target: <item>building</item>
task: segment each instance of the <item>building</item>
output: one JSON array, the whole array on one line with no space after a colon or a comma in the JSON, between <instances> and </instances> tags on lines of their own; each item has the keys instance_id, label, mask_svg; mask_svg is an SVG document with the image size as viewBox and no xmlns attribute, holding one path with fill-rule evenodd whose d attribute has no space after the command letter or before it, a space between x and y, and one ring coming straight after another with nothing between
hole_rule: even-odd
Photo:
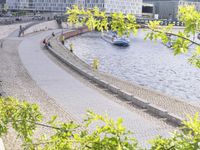
<instances>
[{"instance_id":1,"label":"building","mask_svg":"<svg viewBox=\"0 0 200 150\"><path fill-rule=\"evenodd\" d=\"M177 16L179 6L186 5L195 5L197 10L200 10L200 0L142 0L146 3L153 4L155 8L155 14L158 14L160 20L161 19L165 19L174 20L178 17Z\"/></svg>"},{"instance_id":2,"label":"building","mask_svg":"<svg viewBox=\"0 0 200 150\"><path fill-rule=\"evenodd\" d=\"M73 4L74 5L82 6L86 9L90 9L95 7L96 6L100 8L100 10L104 10L108 13L117 12L123 12L124 14L131 13L137 15L141 15L142 13L142 0L7 0L6 2L9 7L9 9L15 11L19 10L38 11L44 11L49 12L47 11L56 12L65 12L67 7L71 8Z\"/></svg>"},{"instance_id":3,"label":"building","mask_svg":"<svg viewBox=\"0 0 200 150\"><path fill-rule=\"evenodd\" d=\"M22 10L27 11L43 11L47 12L50 11L57 12L61 12L66 10L66 2L71 0L7 0L6 3L9 7L9 10L14 11Z\"/></svg>"},{"instance_id":4,"label":"building","mask_svg":"<svg viewBox=\"0 0 200 150\"><path fill-rule=\"evenodd\" d=\"M6 0L0 0L0 12L2 12L5 8Z\"/></svg>"},{"instance_id":5,"label":"building","mask_svg":"<svg viewBox=\"0 0 200 150\"><path fill-rule=\"evenodd\" d=\"M155 12L155 8L153 4L143 3L142 6L142 18L148 18L152 19L156 17L154 17Z\"/></svg>"},{"instance_id":6,"label":"building","mask_svg":"<svg viewBox=\"0 0 200 150\"><path fill-rule=\"evenodd\" d=\"M141 16L142 12L142 0L85 0L85 8L94 8L96 6L100 8L100 10L103 10L107 12L105 13L121 12L125 14L132 13L130 14L134 14L138 16Z\"/></svg>"}]
</instances>

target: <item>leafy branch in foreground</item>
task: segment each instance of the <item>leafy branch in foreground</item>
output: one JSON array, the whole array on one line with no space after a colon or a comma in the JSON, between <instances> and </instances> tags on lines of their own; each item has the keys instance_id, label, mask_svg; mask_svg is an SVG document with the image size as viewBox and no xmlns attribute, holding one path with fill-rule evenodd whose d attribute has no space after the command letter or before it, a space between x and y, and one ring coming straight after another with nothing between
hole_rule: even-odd
<instances>
[{"instance_id":1,"label":"leafy branch in foreground","mask_svg":"<svg viewBox=\"0 0 200 150\"><path fill-rule=\"evenodd\" d=\"M160 136L155 139L151 141L152 145L151 150L199 150L200 148L200 124L199 115L197 112L193 118L188 116L189 120L187 121L183 121L183 126L181 129L183 130L180 132L174 132L171 138L166 138L160 137Z\"/></svg>"},{"instance_id":2,"label":"leafy branch in foreground","mask_svg":"<svg viewBox=\"0 0 200 150\"><path fill-rule=\"evenodd\" d=\"M15 129L18 135L22 140L24 149L29 149L58 150L64 150L68 149L73 150L89 149L98 150L133 149L138 148L136 139L130 137L132 133L126 130L122 125L122 119L118 119L116 122L112 119L107 116L103 116L96 114L91 111L88 111L85 119L81 126L73 122L66 123L57 121L56 116L53 116L51 120L45 124L41 123L43 117L38 108L37 104L30 104L24 101L21 102L15 99L10 97L6 98L0 97L0 137L7 133L10 124L14 130ZM47 138L47 135L44 135L37 139L33 139L33 135L35 131L37 126L48 128L52 130L51 136Z\"/></svg>"},{"instance_id":3,"label":"leafy branch in foreground","mask_svg":"<svg viewBox=\"0 0 200 150\"><path fill-rule=\"evenodd\" d=\"M160 21L152 21L148 24L148 28L152 31L146 34L145 39L149 38L150 40L154 40L161 39L164 44L167 44L169 41L172 45L172 49L174 50L174 55L181 54L186 54L190 49L190 57L188 60L190 63L199 68L200 68L200 44L195 39L196 34L200 31L200 12L196 11L194 6L181 6L179 9L178 16L179 20L184 23L185 27L183 31L179 30L178 33L173 31L173 23L165 27L160 26ZM101 11L96 7L90 10L79 9L78 6L74 6L66 12L68 15L68 22L72 24L80 24L85 25L91 30L96 29L101 32L111 30L116 31L119 36L124 36L124 35L128 36L132 33L136 34L139 26L136 22L136 19L134 15L130 14L125 15L121 13L112 13L109 15L102 11ZM171 39L172 36L177 38Z\"/></svg>"},{"instance_id":4,"label":"leafy branch in foreground","mask_svg":"<svg viewBox=\"0 0 200 150\"><path fill-rule=\"evenodd\" d=\"M188 60L189 62L199 68L200 68L200 43L198 43L195 39L196 35L199 33L200 25L200 12L196 11L194 6L180 6L179 9L178 16L180 21L182 21L185 25L185 26L184 30L179 30L176 34L173 30L173 24L171 24L165 27L161 27L159 21L152 21L148 24L148 28L152 31L146 35L146 38L150 38L148 39L153 40L161 39L164 44L166 44L171 41L172 46L173 51L174 49L174 55L181 54L186 54L190 49L190 57ZM177 38L171 39L169 39L173 36Z\"/></svg>"},{"instance_id":5,"label":"leafy branch in foreground","mask_svg":"<svg viewBox=\"0 0 200 150\"><path fill-rule=\"evenodd\" d=\"M136 34L138 26L140 25L137 25L135 16L131 14L124 15L123 13L116 13L116 12L109 15L107 15L105 11L100 11L99 8L95 7L94 9L89 10L79 9L77 5L76 7L75 4L72 9L68 9L68 11L66 12L69 16L68 17L68 22L72 24L79 24L86 25L90 30L97 29L97 30L102 32L104 31L108 31L109 27L112 31L116 31L119 36L123 36L124 35L128 36L132 33Z\"/></svg>"},{"instance_id":6,"label":"leafy branch in foreground","mask_svg":"<svg viewBox=\"0 0 200 150\"><path fill-rule=\"evenodd\" d=\"M11 97L5 98L0 97L0 137L7 133L8 129L11 125L14 130L18 133L18 137L22 139L23 143L22 148L28 150L95 150L143 150L138 145L138 143L135 138L132 138L132 133L126 130L122 124L123 120L120 118L115 121L107 116L108 115L103 116L95 113L91 111L88 111L84 120L81 126L71 121L67 123L57 121L57 117L53 116L50 121L45 124L41 123L43 117L39 110L38 106L35 104L30 104L24 101L21 102ZM200 123L199 116L197 113L193 118L189 117L189 120L183 122L183 126L179 132L175 132L172 137L166 138L160 136L152 140L150 150L196 150L200 149ZM48 135L43 135L37 139L33 139L33 135L36 130L37 126L44 127L53 131Z\"/></svg>"}]
</instances>

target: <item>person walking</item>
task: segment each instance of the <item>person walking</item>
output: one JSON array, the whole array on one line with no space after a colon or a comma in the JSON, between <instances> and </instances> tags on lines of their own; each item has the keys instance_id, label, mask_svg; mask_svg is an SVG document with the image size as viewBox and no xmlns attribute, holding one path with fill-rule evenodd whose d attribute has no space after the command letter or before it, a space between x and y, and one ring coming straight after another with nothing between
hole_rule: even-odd
<instances>
[{"instance_id":1,"label":"person walking","mask_svg":"<svg viewBox=\"0 0 200 150\"><path fill-rule=\"evenodd\" d=\"M1 40L0 43L0 47L3 48L3 40Z\"/></svg>"},{"instance_id":2,"label":"person walking","mask_svg":"<svg viewBox=\"0 0 200 150\"><path fill-rule=\"evenodd\" d=\"M73 52L73 44L71 42L69 46L70 48L70 52L74 53Z\"/></svg>"},{"instance_id":3,"label":"person walking","mask_svg":"<svg viewBox=\"0 0 200 150\"><path fill-rule=\"evenodd\" d=\"M65 42L65 38L63 34L61 37L61 42L64 46Z\"/></svg>"},{"instance_id":4,"label":"person walking","mask_svg":"<svg viewBox=\"0 0 200 150\"><path fill-rule=\"evenodd\" d=\"M19 28L19 33L18 37L20 37L22 33L23 28L21 24Z\"/></svg>"}]
</instances>

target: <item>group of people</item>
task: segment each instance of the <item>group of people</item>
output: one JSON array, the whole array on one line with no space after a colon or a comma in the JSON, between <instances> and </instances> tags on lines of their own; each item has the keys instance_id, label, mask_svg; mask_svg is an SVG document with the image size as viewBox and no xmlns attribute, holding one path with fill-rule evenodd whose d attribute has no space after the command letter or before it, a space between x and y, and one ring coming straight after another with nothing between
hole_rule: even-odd
<instances>
[{"instance_id":1,"label":"group of people","mask_svg":"<svg viewBox=\"0 0 200 150\"><path fill-rule=\"evenodd\" d=\"M46 39L45 39L43 41L44 46L47 47L52 47L49 40L48 43ZM64 46L65 44L65 38L63 34L61 37L61 42ZM70 52L74 53L73 52L73 44L71 43L70 42L69 47ZM53 31L52 33L52 37L55 37L55 33Z\"/></svg>"},{"instance_id":2,"label":"group of people","mask_svg":"<svg viewBox=\"0 0 200 150\"><path fill-rule=\"evenodd\" d=\"M52 47L49 40L48 43L46 39L45 39L43 41L44 46L47 47Z\"/></svg>"},{"instance_id":3,"label":"group of people","mask_svg":"<svg viewBox=\"0 0 200 150\"><path fill-rule=\"evenodd\" d=\"M49 40L48 43L46 39L45 40L44 38L43 43L45 47L49 46L47 47L52 47ZM55 33L53 32L52 31L52 36L55 37Z\"/></svg>"}]
</instances>

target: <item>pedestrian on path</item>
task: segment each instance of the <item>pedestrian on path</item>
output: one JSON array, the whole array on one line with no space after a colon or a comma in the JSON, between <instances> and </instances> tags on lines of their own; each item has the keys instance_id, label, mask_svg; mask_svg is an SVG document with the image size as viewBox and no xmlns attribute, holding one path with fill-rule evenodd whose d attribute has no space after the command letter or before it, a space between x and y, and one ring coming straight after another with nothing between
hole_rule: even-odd
<instances>
[{"instance_id":1,"label":"pedestrian on path","mask_svg":"<svg viewBox=\"0 0 200 150\"><path fill-rule=\"evenodd\" d=\"M69 46L70 48L70 52L74 53L73 52L73 44L71 42Z\"/></svg>"},{"instance_id":2,"label":"pedestrian on path","mask_svg":"<svg viewBox=\"0 0 200 150\"><path fill-rule=\"evenodd\" d=\"M19 28L21 29L19 29L19 33L18 37L21 37L19 36L24 35L24 28L22 26L21 24Z\"/></svg>"},{"instance_id":3,"label":"pedestrian on path","mask_svg":"<svg viewBox=\"0 0 200 150\"><path fill-rule=\"evenodd\" d=\"M22 25L20 25L19 29L19 33L18 37L20 37L22 33Z\"/></svg>"},{"instance_id":4,"label":"pedestrian on path","mask_svg":"<svg viewBox=\"0 0 200 150\"><path fill-rule=\"evenodd\" d=\"M61 37L61 42L64 46L65 42L65 38L63 34Z\"/></svg>"},{"instance_id":5,"label":"pedestrian on path","mask_svg":"<svg viewBox=\"0 0 200 150\"><path fill-rule=\"evenodd\" d=\"M47 44L47 46L52 48L52 46L50 42L50 40Z\"/></svg>"},{"instance_id":6,"label":"pedestrian on path","mask_svg":"<svg viewBox=\"0 0 200 150\"><path fill-rule=\"evenodd\" d=\"M45 38L43 41L44 46L46 47L48 44Z\"/></svg>"},{"instance_id":7,"label":"pedestrian on path","mask_svg":"<svg viewBox=\"0 0 200 150\"><path fill-rule=\"evenodd\" d=\"M52 31L52 36L55 37L55 33L53 32Z\"/></svg>"},{"instance_id":8,"label":"pedestrian on path","mask_svg":"<svg viewBox=\"0 0 200 150\"><path fill-rule=\"evenodd\" d=\"M0 47L3 48L3 40L1 40L0 43Z\"/></svg>"}]
</instances>

